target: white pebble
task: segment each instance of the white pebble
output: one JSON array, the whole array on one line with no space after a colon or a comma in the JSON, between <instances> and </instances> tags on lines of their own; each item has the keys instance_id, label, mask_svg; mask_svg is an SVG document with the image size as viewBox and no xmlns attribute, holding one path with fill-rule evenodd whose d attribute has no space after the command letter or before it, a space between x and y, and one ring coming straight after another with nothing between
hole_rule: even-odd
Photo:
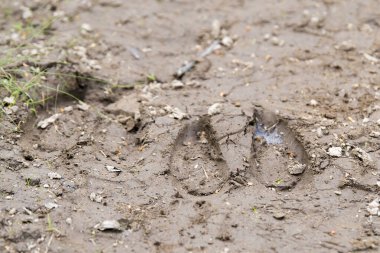
<instances>
[{"instance_id":1,"label":"white pebble","mask_svg":"<svg viewBox=\"0 0 380 253\"><path fill-rule=\"evenodd\" d=\"M231 37L227 36L223 38L221 42L222 46L223 44L224 46L229 48L232 47L233 43L233 41Z\"/></svg>"},{"instance_id":2,"label":"white pebble","mask_svg":"<svg viewBox=\"0 0 380 253\"><path fill-rule=\"evenodd\" d=\"M333 157L341 157L342 155L342 148L340 147L332 147L328 149L328 154Z\"/></svg>"},{"instance_id":3,"label":"white pebble","mask_svg":"<svg viewBox=\"0 0 380 253\"><path fill-rule=\"evenodd\" d=\"M220 113L222 109L222 105L220 103L216 103L212 105L208 108L208 115L215 115Z\"/></svg>"},{"instance_id":4,"label":"white pebble","mask_svg":"<svg viewBox=\"0 0 380 253\"><path fill-rule=\"evenodd\" d=\"M311 106L317 106L318 105L318 101L317 101L313 99L311 99L309 103Z\"/></svg>"}]
</instances>

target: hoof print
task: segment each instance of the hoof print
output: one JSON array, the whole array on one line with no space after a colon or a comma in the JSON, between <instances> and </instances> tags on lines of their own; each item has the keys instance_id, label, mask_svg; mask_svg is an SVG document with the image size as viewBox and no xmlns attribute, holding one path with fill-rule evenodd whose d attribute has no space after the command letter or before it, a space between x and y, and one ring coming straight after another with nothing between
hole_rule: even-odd
<instances>
[{"instance_id":1,"label":"hoof print","mask_svg":"<svg viewBox=\"0 0 380 253\"><path fill-rule=\"evenodd\" d=\"M210 195L219 191L228 178L228 170L217 140L215 136L215 132L210 124L210 120L209 117L205 116L185 126L179 133L175 142L171 156L170 167L171 173L175 179L179 181L183 188L191 195L201 196Z\"/></svg>"},{"instance_id":2,"label":"hoof print","mask_svg":"<svg viewBox=\"0 0 380 253\"><path fill-rule=\"evenodd\" d=\"M267 186L281 190L288 190L294 188L308 170L308 156L303 146L292 131L287 125L286 121L278 117L274 114L257 108L254 113L254 129L252 145L252 162L253 174L259 181Z\"/></svg>"}]
</instances>

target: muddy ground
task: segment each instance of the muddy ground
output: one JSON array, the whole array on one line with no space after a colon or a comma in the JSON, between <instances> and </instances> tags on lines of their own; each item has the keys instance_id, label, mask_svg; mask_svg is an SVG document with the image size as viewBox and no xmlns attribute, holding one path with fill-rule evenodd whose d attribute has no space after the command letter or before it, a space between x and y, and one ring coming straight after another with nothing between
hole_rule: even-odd
<instances>
[{"instance_id":1,"label":"muddy ground","mask_svg":"<svg viewBox=\"0 0 380 253\"><path fill-rule=\"evenodd\" d=\"M52 0L15 1L1 0L0 53L3 58L10 55L12 60L4 69L26 71L37 68L45 72L36 94L52 97L49 101L37 106L36 116L20 101L14 106L6 91L2 90L2 114L0 134L0 252L353 252L357 251L376 252L380 250L379 174L380 136L380 10L376 0L356 1L327 0L321 1L243 1L212 0L208 1L166 0L123 1L93 0L74 1ZM23 80L28 78L27 74L15 76ZM33 35L42 26L44 32Z\"/></svg>"}]
</instances>

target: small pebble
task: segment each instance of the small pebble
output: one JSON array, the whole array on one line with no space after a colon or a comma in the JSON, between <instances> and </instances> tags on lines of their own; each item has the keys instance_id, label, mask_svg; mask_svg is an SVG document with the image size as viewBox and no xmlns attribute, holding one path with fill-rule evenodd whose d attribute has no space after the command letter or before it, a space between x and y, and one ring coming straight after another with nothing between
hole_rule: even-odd
<instances>
[{"instance_id":1,"label":"small pebble","mask_svg":"<svg viewBox=\"0 0 380 253\"><path fill-rule=\"evenodd\" d=\"M90 107L89 105L81 101L80 101L78 105L77 106L78 109L83 111L87 111Z\"/></svg>"},{"instance_id":2,"label":"small pebble","mask_svg":"<svg viewBox=\"0 0 380 253\"><path fill-rule=\"evenodd\" d=\"M68 107L64 107L63 110L65 112L71 112L73 110L73 106L66 106Z\"/></svg>"},{"instance_id":3,"label":"small pebble","mask_svg":"<svg viewBox=\"0 0 380 253\"><path fill-rule=\"evenodd\" d=\"M227 36L223 38L221 42L222 45L229 48L232 47L233 43L233 42L232 38L231 38Z\"/></svg>"},{"instance_id":4,"label":"small pebble","mask_svg":"<svg viewBox=\"0 0 380 253\"><path fill-rule=\"evenodd\" d=\"M184 86L183 82L182 82L178 80L173 80L175 81L172 81L171 85L173 89L180 89L184 87Z\"/></svg>"},{"instance_id":5,"label":"small pebble","mask_svg":"<svg viewBox=\"0 0 380 253\"><path fill-rule=\"evenodd\" d=\"M328 149L328 154L333 157L341 157L342 155L342 148L340 147L332 147Z\"/></svg>"},{"instance_id":6,"label":"small pebble","mask_svg":"<svg viewBox=\"0 0 380 253\"><path fill-rule=\"evenodd\" d=\"M85 23L81 25L81 27L82 31L87 32L91 32L93 30L91 26L89 24Z\"/></svg>"},{"instance_id":7,"label":"small pebble","mask_svg":"<svg viewBox=\"0 0 380 253\"><path fill-rule=\"evenodd\" d=\"M273 217L278 220L283 220L285 217L286 216L284 212L280 211L277 211L273 213Z\"/></svg>"},{"instance_id":8,"label":"small pebble","mask_svg":"<svg viewBox=\"0 0 380 253\"><path fill-rule=\"evenodd\" d=\"M285 43L285 41L280 39L277 37L272 37L271 41L274 46L283 46Z\"/></svg>"},{"instance_id":9,"label":"small pebble","mask_svg":"<svg viewBox=\"0 0 380 253\"><path fill-rule=\"evenodd\" d=\"M58 207L59 206L55 203L51 202L47 203L44 205L48 210L51 210Z\"/></svg>"},{"instance_id":10,"label":"small pebble","mask_svg":"<svg viewBox=\"0 0 380 253\"><path fill-rule=\"evenodd\" d=\"M55 122L60 116L62 114L56 113L58 114L55 114L44 120L40 121L37 123L37 127L42 128L40 129L44 129L46 128L51 124Z\"/></svg>"},{"instance_id":11,"label":"small pebble","mask_svg":"<svg viewBox=\"0 0 380 253\"><path fill-rule=\"evenodd\" d=\"M8 97L5 97L3 100L4 103L7 104L14 104L15 102L15 98L12 96Z\"/></svg>"},{"instance_id":12,"label":"small pebble","mask_svg":"<svg viewBox=\"0 0 380 253\"><path fill-rule=\"evenodd\" d=\"M220 113L222 109L222 105L220 103L216 103L212 105L208 108L208 115L212 116L213 115L219 114Z\"/></svg>"},{"instance_id":13,"label":"small pebble","mask_svg":"<svg viewBox=\"0 0 380 253\"><path fill-rule=\"evenodd\" d=\"M101 223L101 224L97 226L98 230L103 231L113 231L118 232L116 231L121 231L121 227L120 223L116 220L106 220Z\"/></svg>"},{"instance_id":14,"label":"small pebble","mask_svg":"<svg viewBox=\"0 0 380 253\"><path fill-rule=\"evenodd\" d=\"M103 198L101 195L94 192L92 192L89 197L91 201L99 203L101 203Z\"/></svg>"},{"instance_id":15,"label":"small pebble","mask_svg":"<svg viewBox=\"0 0 380 253\"><path fill-rule=\"evenodd\" d=\"M15 208L10 209L8 212L10 215L13 215L17 213L17 209Z\"/></svg>"},{"instance_id":16,"label":"small pebble","mask_svg":"<svg viewBox=\"0 0 380 253\"><path fill-rule=\"evenodd\" d=\"M72 223L72 218L68 217L66 220L66 223L69 225L73 224Z\"/></svg>"},{"instance_id":17,"label":"small pebble","mask_svg":"<svg viewBox=\"0 0 380 253\"><path fill-rule=\"evenodd\" d=\"M49 178L52 179L60 179L63 177L61 175L55 172L49 172L48 175Z\"/></svg>"},{"instance_id":18,"label":"small pebble","mask_svg":"<svg viewBox=\"0 0 380 253\"><path fill-rule=\"evenodd\" d=\"M318 129L317 127L316 133L317 131L317 135L319 138L323 137L323 132L321 127L319 127Z\"/></svg>"},{"instance_id":19,"label":"small pebble","mask_svg":"<svg viewBox=\"0 0 380 253\"><path fill-rule=\"evenodd\" d=\"M310 106L317 106L318 105L318 101L317 101L313 99L311 99L309 103Z\"/></svg>"},{"instance_id":20,"label":"small pebble","mask_svg":"<svg viewBox=\"0 0 380 253\"><path fill-rule=\"evenodd\" d=\"M303 173L306 168L306 164L296 164L288 166L288 172L292 175L299 175Z\"/></svg>"}]
</instances>

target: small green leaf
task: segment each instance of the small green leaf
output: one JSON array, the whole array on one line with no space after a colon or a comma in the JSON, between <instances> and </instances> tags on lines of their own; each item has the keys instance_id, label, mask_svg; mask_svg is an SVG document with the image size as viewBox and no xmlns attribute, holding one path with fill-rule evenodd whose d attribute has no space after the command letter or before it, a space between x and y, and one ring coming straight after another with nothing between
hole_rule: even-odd
<instances>
[{"instance_id":1,"label":"small green leaf","mask_svg":"<svg viewBox=\"0 0 380 253\"><path fill-rule=\"evenodd\" d=\"M277 184L281 184L283 181L283 179L278 179L274 182Z\"/></svg>"}]
</instances>

